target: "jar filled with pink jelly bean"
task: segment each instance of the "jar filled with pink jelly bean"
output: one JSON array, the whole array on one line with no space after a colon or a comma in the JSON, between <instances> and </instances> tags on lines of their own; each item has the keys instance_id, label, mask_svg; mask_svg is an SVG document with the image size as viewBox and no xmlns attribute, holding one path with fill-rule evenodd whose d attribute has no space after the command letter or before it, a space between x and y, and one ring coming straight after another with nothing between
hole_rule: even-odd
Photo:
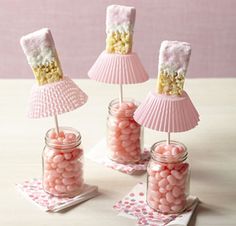
<instances>
[{"instance_id":1,"label":"jar filled with pink jelly bean","mask_svg":"<svg viewBox=\"0 0 236 226\"><path fill-rule=\"evenodd\" d=\"M148 165L147 170L148 181L147 188L147 202L149 206L159 212L166 214L177 213L181 212L185 209L186 203L188 197L189 189L189 182L190 168L188 163L186 162L188 153L186 147L182 144L178 142L171 141L169 145L165 141L161 141L154 144L151 148L151 159Z\"/></svg>"},{"instance_id":2,"label":"jar filled with pink jelly bean","mask_svg":"<svg viewBox=\"0 0 236 226\"><path fill-rule=\"evenodd\" d=\"M81 137L79 132L72 128L66 127L61 127L59 134L54 131L56 130L51 129L46 133L45 140L46 145L43 151L43 188L46 192L51 194L55 196L66 197L72 197L78 194L82 191L84 181L83 180L83 151L81 147Z\"/></svg>"},{"instance_id":3,"label":"jar filled with pink jelly bean","mask_svg":"<svg viewBox=\"0 0 236 226\"><path fill-rule=\"evenodd\" d=\"M133 117L134 112L138 106L137 102L131 99L126 99L120 104L118 99L114 99L116 100L111 101L109 105L109 112L107 120L107 137L108 157L112 160L116 162L124 164L133 163L140 161L142 152L142 142L143 138L142 129L140 125L136 123Z\"/></svg>"}]
</instances>

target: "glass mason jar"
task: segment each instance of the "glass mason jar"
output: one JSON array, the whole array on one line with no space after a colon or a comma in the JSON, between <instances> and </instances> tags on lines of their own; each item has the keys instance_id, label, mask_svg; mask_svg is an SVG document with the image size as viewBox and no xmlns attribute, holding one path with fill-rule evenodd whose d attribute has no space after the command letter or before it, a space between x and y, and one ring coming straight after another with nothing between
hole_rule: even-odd
<instances>
[{"instance_id":1,"label":"glass mason jar","mask_svg":"<svg viewBox=\"0 0 236 226\"><path fill-rule=\"evenodd\" d=\"M118 99L116 99L111 101L108 108L107 127L107 137L108 157L112 160L119 163L126 164L131 163L135 163L141 160L141 156L143 148L143 135L141 126L133 119L133 115L138 106L138 103L132 99L124 99L122 103L120 104Z\"/></svg>"},{"instance_id":2,"label":"glass mason jar","mask_svg":"<svg viewBox=\"0 0 236 226\"><path fill-rule=\"evenodd\" d=\"M72 197L78 194L82 191L83 185L83 151L81 147L81 136L79 132L72 128L66 127L61 127L58 135L54 129L50 129L46 134L45 139L45 145L42 156L43 166L43 187L44 191L55 196L66 197Z\"/></svg>"},{"instance_id":3,"label":"glass mason jar","mask_svg":"<svg viewBox=\"0 0 236 226\"><path fill-rule=\"evenodd\" d=\"M166 141L161 141L154 144L151 148L151 158L148 165L147 170L147 202L150 207L162 213L166 214L177 213L181 212L185 209L186 205L187 198L189 194L189 188L190 168L188 163L186 162L188 153L186 147L182 144L178 142L171 141L169 145L166 144Z\"/></svg>"}]
</instances>

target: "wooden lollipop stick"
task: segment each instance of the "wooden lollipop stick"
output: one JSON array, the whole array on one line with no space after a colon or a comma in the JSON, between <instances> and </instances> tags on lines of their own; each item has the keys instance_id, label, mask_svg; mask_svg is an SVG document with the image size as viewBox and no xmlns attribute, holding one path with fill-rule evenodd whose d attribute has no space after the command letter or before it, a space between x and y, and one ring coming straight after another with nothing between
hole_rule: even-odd
<instances>
[{"instance_id":1,"label":"wooden lollipop stick","mask_svg":"<svg viewBox=\"0 0 236 226\"><path fill-rule=\"evenodd\" d=\"M54 115L54 118L56 129L57 134L59 134L59 130L58 121L57 115Z\"/></svg>"},{"instance_id":2,"label":"wooden lollipop stick","mask_svg":"<svg viewBox=\"0 0 236 226\"><path fill-rule=\"evenodd\" d=\"M119 98L120 105L123 101L123 86L124 85L120 84Z\"/></svg>"},{"instance_id":3,"label":"wooden lollipop stick","mask_svg":"<svg viewBox=\"0 0 236 226\"><path fill-rule=\"evenodd\" d=\"M167 135L167 145L171 144L170 143L170 132L168 132Z\"/></svg>"}]
</instances>

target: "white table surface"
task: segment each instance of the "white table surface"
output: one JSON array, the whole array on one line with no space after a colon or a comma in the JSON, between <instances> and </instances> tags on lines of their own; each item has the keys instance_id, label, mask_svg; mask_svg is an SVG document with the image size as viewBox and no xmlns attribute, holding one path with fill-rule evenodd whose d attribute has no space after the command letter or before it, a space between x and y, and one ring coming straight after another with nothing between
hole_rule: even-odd
<instances>
[{"instance_id":1,"label":"white table surface","mask_svg":"<svg viewBox=\"0 0 236 226\"><path fill-rule=\"evenodd\" d=\"M100 193L98 197L63 212L54 214L44 212L24 198L16 191L15 184L31 178L41 176L41 153L44 146L44 136L46 131L53 126L53 118L34 120L26 118L27 102L33 80L0 80L0 194L0 226L26 225L43 226L61 225L66 226L78 225L83 226L89 225L104 226L118 226L135 225L135 221L122 217L118 217L112 206L126 194L137 182L146 180L146 175L138 176L130 176L104 167L88 160L85 161L85 179L87 183L98 185ZM202 202L192 220L189 226L221 226L236 225L236 79L188 79L185 84L185 88L199 112L201 120L199 126L190 131L171 135L173 139L182 142L188 147L190 164L192 169L191 182L191 193L199 197ZM114 85L107 85L88 80L76 80L77 84L88 94L89 99L86 105L74 111L60 116L59 121L60 125L71 126L79 130L82 134L83 147L86 153L105 135L107 107L110 100L118 96L118 87ZM133 97L138 100L143 100L149 91L155 89L156 80L151 80L143 84L124 86L124 96ZM145 134L145 143L149 145L164 138L164 134L146 129Z\"/></svg>"}]
</instances>

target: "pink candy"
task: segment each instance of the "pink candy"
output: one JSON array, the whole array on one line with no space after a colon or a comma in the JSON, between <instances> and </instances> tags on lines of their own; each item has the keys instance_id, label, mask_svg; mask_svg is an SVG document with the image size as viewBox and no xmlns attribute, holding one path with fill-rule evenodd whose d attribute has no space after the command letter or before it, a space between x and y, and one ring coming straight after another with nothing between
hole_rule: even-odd
<instances>
[{"instance_id":1,"label":"pink candy","mask_svg":"<svg viewBox=\"0 0 236 226\"><path fill-rule=\"evenodd\" d=\"M75 134L69 133L65 133L61 130L60 133L51 132L49 135L50 142L56 145L53 147L46 146L44 151L43 158L44 159L43 184L44 190L49 193L56 196L73 196L81 191L83 184L83 167L82 160L83 150L77 147L72 148L72 144L76 142L76 138Z\"/></svg>"},{"instance_id":2,"label":"pink candy","mask_svg":"<svg viewBox=\"0 0 236 226\"><path fill-rule=\"evenodd\" d=\"M141 127L135 122L133 118L133 114L137 107L134 103L130 102L123 102L122 104L116 103L112 106L108 120L108 133L107 142L109 150L109 157L113 160L117 162L124 163L133 163L139 161L141 158L141 142L140 138L141 134Z\"/></svg>"},{"instance_id":3,"label":"pink candy","mask_svg":"<svg viewBox=\"0 0 236 226\"><path fill-rule=\"evenodd\" d=\"M147 201L149 206L156 210L167 214L180 212L185 209L188 187L187 180L189 165L181 161L178 161L181 154L185 152L184 148L175 144L166 145L162 144L155 147L155 152L166 158L168 163L162 163L152 160L150 162L147 170L148 174L148 178Z\"/></svg>"}]
</instances>

